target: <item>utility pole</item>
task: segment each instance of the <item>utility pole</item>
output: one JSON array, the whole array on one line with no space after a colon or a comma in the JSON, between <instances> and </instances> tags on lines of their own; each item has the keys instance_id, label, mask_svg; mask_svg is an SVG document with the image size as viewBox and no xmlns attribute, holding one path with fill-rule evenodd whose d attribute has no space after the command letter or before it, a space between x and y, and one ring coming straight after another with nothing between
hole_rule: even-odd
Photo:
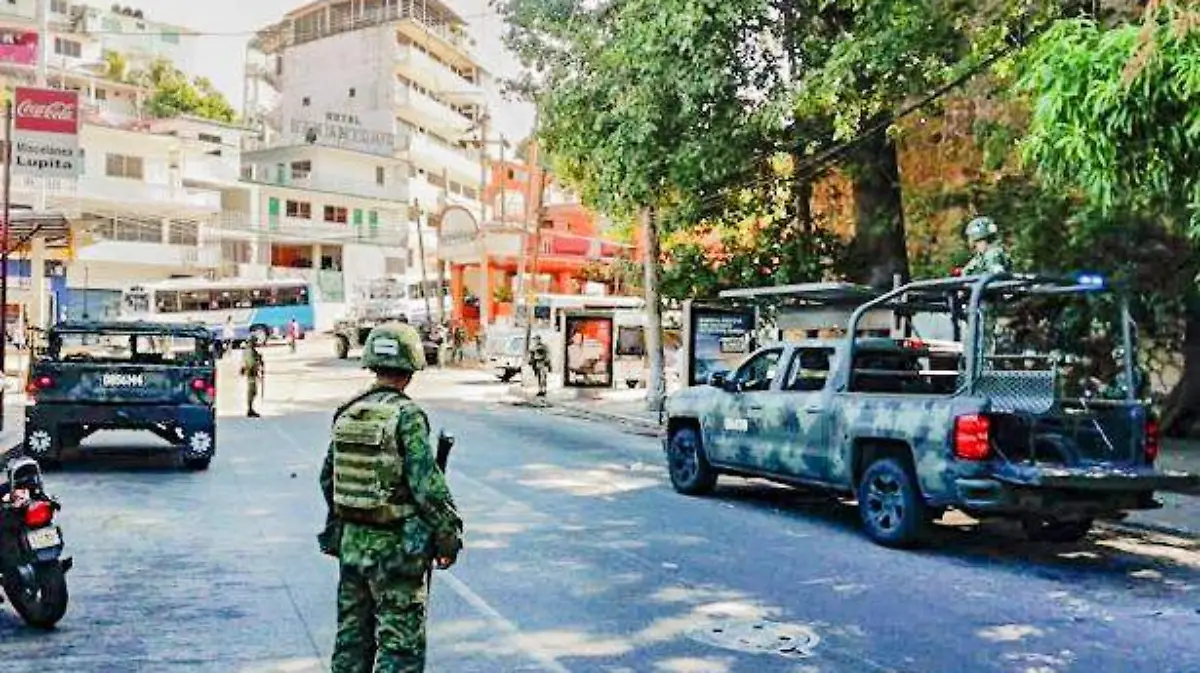
<instances>
[{"instance_id":1,"label":"utility pole","mask_svg":"<svg viewBox=\"0 0 1200 673\"><path fill-rule=\"evenodd\" d=\"M438 280L437 293L439 322L444 323L446 319L445 310L446 298L443 294L445 279L445 261L442 255L440 235L437 250L437 259ZM442 176L442 201L440 212L444 214L446 206L448 202L448 170L443 167ZM441 222L439 221L437 230L440 232Z\"/></svg>"},{"instance_id":2,"label":"utility pole","mask_svg":"<svg viewBox=\"0 0 1200 673\"><path fill-rule=\"evenodd\" d=\"M534 168L538 160L539 149L536 135L540 116L540 108L535 110L535 116L533 126L533 134L530 141L530 151L533 161L529 163L526 179L525 214L521 237L521 249L519 258L517 279L518 285L516 295L514 299L519 298L523 303L525 310L525 319L528 324L533 320L532 306L529 300L532 293L527 292L528 286L525 280L528 251L528 241L534 196L534 184L533 180Z\"/></svg>"},{"instance_id":3,"label":"utility pole","mask_svg":"<svg viewBox=\"0 0 1200 673\"><path fill-rule=\"evenodd\" d=\"M480 299L480 328L485 334L491 319L490 305L492 297L488 296L491 292L491 271L484 234L486 222L486 200L483 196L487 186L488 167L487 136L490 118L489 112L485 105L482 110L479 123L480 133L479 147L480 151L480 186L479 190L480 212L480 217L478 225L482 288Z\"/></svg>"},{"instance_id":4,"label":"utility pole","mask_svg":"<svg viewBox=\"0 0 1200 673\"><path fill-rule=\"evenodd\" d=\"M12 145L14 106L12 99L5 102L5 127L4 162L5 168L3 188L3 230L0 234L0 310L3 316L3 331L0 335L0 377L4 382L4 386L0 388L0 431L4 430L4 396L7 386L7 378L6 361L8 336L7 311L9 267L9 240L11 217L11 193Z\"/></svg>"},{"instance_id":5,"label":"utility pole","mask_svg":"<svg viewBox=\"0 0 1200 673\"><path fill-rule=\"evenodd\" d=\"M422 225L421 222L423 216L418 199L414 199L413 203L413 207L416 212L416 225L419 250L421 273L421 280L422 294L424 298L426 313L426 321L431 323L433 316L429 297L425 250Z\"/></svg>"},{"instance_id":6,"label":"utility pole","mask_svg":"<svg viewBox=\"0 0 1200 673\"><path fill-rule=\"evenodd\" d=\"M545 180L540 168L539 148L535 136L531 150L532 163L530 169L531 180L536 172L537 189L535 201L527 212L532 213L532 223L535 233L534 254L530 278L529 289L526 293L526 305L527 315L522 362L522 370L528 358L533 319L533 308L531 299L536 290L534 281L537 277L541 246L541 231L542 203L544 196Z\"/></svg>"}]
</instances>

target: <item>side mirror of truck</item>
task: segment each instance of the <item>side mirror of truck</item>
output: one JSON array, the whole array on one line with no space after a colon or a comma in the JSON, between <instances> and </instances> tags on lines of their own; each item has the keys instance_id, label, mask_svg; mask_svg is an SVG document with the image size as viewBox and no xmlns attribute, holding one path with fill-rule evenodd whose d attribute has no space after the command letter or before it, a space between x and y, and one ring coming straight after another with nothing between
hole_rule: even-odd
<instances>
[{"instance_id":1,"label":"side mirror of truck","mask_svg":"<svg viewBox=\"0 0 1200 673\"><path fill-rule=\"evenodd\" d=\"M708 380L708 384L709 386L721 389L726 389L727 385L727 372L720 371L710 373Z\"/></svg>"}]
</instances>

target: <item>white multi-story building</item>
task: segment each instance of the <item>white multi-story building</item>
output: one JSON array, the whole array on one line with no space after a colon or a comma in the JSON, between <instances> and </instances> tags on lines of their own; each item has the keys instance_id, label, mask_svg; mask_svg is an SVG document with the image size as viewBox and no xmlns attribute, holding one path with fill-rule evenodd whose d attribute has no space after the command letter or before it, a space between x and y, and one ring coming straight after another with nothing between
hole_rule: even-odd
<instances>
[{"instance_id":1,"label":"white multi-story building","mask_svg":"<svg viewBox=\"0 0 1200 673\"><path fill-rule=\"evenodd\" d=\"M424 274L430 290L438 286L440 274L436 232L428 225L444 205L459 204L478 214L481 188L486 179L486 163L476 140L481 136L489 77L473 54L463 19L438 0L318 0L288 13L280 23L264 29L251 44L246 87L246 123L261 130L258 144L246 153L246 161L255 165L255 180L316 190L322 209L348 199L378 199L380 211L396 217L389 223L408 232L403 246L386 249L366 271L402 274L418 289ZM283 221L285 235L303 237L304 222ZM314 210L315 218L328 215Z\"/></svg>"},{"instance_id":2,"label":"white multi-story building","mask_svg":"<svg viewBox=\"0 0 1200 673\"><path fill-rule=\"evenodd\" d=\"M217 220L224 202L239 191L241 129L200 119L152 120L143 113L143 103L151 93L131 76L162 57L187 72L193 61L189 31L148 19L137 9L118 7L109 8L62 0L42 0L45 16L39 16L39 0L11 0L0 4L0 86L10 91L14 86L38 86L40 73L46 86L78 91L81 99L79 142L84 156L82 176L69 180L41 180L19 175L13 176L13 205L19 209L42 209L67 217L73 233L75 258L65 264L65 278L55 283L52 301L60 314L80 314L85 306L91 315L103 315L116 309L120 289L129 283L184 275L215 275L220 261L219 242L208 237L206 225Z\"/></svg>"}]
</instances>

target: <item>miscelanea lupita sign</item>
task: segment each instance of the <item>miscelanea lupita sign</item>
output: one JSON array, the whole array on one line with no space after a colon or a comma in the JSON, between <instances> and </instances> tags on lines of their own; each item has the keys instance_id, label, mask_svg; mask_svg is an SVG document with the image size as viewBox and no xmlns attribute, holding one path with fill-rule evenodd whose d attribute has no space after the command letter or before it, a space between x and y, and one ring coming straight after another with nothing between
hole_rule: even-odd
<instances>
[{"instance_id":1,"label":"miscelanea lupita sign","mask_svg":"<svg viewBox=\"0 0 1200 673\"><path fill-rule=\"evenodd\" d=\"M83 161L79 146L80 109L78 92L49 89L17 87L13 103L13 143L12 166L14 173L46 178L75 178L81 174Z\"/></svg>"}]
</instances>

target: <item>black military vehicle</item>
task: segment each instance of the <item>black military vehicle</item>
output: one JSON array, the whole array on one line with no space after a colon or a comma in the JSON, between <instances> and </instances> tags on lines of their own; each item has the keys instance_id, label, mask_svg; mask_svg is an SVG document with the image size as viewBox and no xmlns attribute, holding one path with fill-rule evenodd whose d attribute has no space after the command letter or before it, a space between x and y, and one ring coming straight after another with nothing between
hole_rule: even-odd
<instances>
[{"instance_id":1,"label":"black military vehicle","mask_svg":"<svg viewBox=\"0 0 1200 673\"><path fill-rule=\"evenodd\" d=\"M77 448L84 438L100 430L147 430L178 447L185 467L196 470L207 469L215 451L216 371L211 333L205 325L134 322L84 322L61 322L48 331L44 348L36 354L30 368L27 389L30 399L25 422L25 453L43 464L55 466L65 450Z\"/></svg>"}]
</instances>

